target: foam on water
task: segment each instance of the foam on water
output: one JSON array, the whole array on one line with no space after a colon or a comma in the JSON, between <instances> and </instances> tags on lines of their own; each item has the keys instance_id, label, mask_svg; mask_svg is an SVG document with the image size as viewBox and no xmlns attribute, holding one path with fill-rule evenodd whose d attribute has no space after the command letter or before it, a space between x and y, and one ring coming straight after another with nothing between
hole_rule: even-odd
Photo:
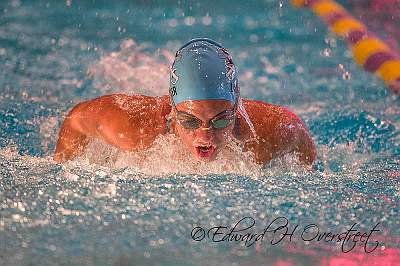
<instances>
[{"instance_id":1,"label":"foam on water","mask_svg":"<svg viewBox=\"0 0 400 266\"><path fill-rule=\"evenodd\" d=\"M202 162L195 159L193 155L189 152L179 138L173 135L158 137L150 148L142 152L122 152L97 141L90 144L85 157L92 163L103 164L105 163L110 166L118 168L125 167L133 168L150 176L155 176L177 174L196 174L200 175L215 174L234 174L256 176L260 176L262 167L254 162L252 154L241 152L241 147L235 143L233 141L218 154L216 160L209 163ZM98 156L100 150L103 156Z\"/></svg>"},{"instance_id":2,"label":"foam on water","mask_svg":"<svg viewBox=\"0 0 400 266\"><path fill-rule=\"evenodd\" d=\"M129 39L122 42L120 51L118 51L103 55L99 61L89 67L87 74L87 79L94 79L91 85L98 89L104 94L111 93L116 91L130 95L135 94L141 94L153 96L158 96L167 94L169 81L170 62L173 56L169 50L158 50L155 54L151 55L143 51L146 46L137 44L134 40Z\"/></svg>"}]
</instances>

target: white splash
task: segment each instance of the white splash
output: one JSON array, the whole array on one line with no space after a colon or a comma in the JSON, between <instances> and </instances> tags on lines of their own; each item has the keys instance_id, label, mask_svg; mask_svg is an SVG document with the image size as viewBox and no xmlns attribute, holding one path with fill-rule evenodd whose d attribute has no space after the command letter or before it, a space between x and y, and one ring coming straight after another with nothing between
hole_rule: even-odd
<instances>
[{"instance_id":1,"label":"white splash","mask_svg":"<svg viewBox=\"0 0 400 266\"><path fill-rule=\"evenodd\" d=\"M166 49L158 50L153 54L145 53L145 45L139 45L132 39L124 41L121 45L121 50L117 52L113 52L102 56L99 62L90 66L87 73L88 77L93 79L93 86L98 89L103 93L113 93L117 92L129 94L142 94L154 96L164 95L168 93L169 76L170 68L169 66L173 57L172 53Z\"/></svg>"},{"instance_id":2,"label":"white splash","mask_svg":"<svg viewBox=\"0 0 400 266\"><path fill-rule=\"evenodd\" d=\"M145 174L149 176L159 176L175 174L196 174L200 175L213 174L236 174L250 176L261 176L263 167L255 162L252 153L248 152L243 152L237 143L232 141L223 149L219 153L214 161L210 162L202 162L197 160L186 148L179 138L174 135L160 135L149 149L138 152L123 152L96 139L90 143L85 153L80 159L90 164L97 164L103 166L114 168L122 168L127 167L131 169Z\"/></svg>"}]
</instances>

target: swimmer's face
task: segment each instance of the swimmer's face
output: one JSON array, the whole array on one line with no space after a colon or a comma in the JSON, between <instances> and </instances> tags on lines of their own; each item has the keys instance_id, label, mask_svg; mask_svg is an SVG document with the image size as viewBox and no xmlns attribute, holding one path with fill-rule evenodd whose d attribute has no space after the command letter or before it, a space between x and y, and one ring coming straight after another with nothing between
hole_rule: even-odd
<instances>
[{"instance_id":1,"label":"swimmer's face","mask_svg":"<svg viewBox=\"0 0 400 266\"><path fill-rule=\"evenodd\" d=\"M203 161L210 161L214 159L219 151L226 143L229 135L231 135L233 131L235 120L235 114L233 110L234 106L232 102L225 100L196 100L194 101L187 101L179 103L176 107L175 113L176 125L176 131L184 143L196 158Z\"/></svg>"}]
</instances>

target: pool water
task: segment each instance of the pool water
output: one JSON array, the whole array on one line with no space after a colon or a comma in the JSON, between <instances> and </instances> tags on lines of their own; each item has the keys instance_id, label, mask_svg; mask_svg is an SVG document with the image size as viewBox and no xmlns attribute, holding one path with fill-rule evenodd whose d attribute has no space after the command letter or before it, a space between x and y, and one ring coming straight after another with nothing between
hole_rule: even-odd
<instances>
[{"instance_id":1,"label":"pool water","mask_svg":"<svg viewBox=\"0 0 400 266\"><path fill-rule=\"evenodd\" d=\"M325 265L342 262L351 265L400 265L400 207L400 100L387 89L381 80L365 72L355 64L344 42L331 34L320 20L307 11L294 9L285 1L189 1L42 1L7 0L0 3L0 147L0 265ZM240 154L235 146L208 165L194 161L173 137L159 138L150 150L139 154L122 152L97 141L92 142L84 156L66 164L56 164L52 158L59 128L68 111L78 102L106 94L117 93L157 95L167 94L169 64L174 52L186 41L195 37L207 37L217 40L229 49L238 68L242 97L288 106L303 119L317 144L318 159L312 172L306 172L291 155L272 162L263 168L253 163L250 154ZM197 226L206 229L216 226L232 227L243 217L253 217L256 225L248 232L259 233L275 218L286 217L292 230L296 224L300 227L290 242L287 238L273 246L268 237L247 248L244 241L213 242L208 237L196 242L191 235ZM340 243L301 240L300 233L308 224L317 224L322 232L344 233L355 223L358 230L368 232L379 222L378 230L370 240L370 250L379 241L378 249L366 255L360 242L350 253L342 253ZM243 224L251 224L251 219L247 218Z\"/></svg>"}]
</instances>

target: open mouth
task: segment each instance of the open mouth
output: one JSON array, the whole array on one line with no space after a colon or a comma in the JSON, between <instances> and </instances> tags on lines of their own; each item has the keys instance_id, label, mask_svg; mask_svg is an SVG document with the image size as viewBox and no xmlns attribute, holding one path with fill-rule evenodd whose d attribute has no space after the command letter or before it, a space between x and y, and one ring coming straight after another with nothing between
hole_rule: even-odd
<instances>
[{"instance_id":1,"label":"open mouth","mask_svg":"<svg viewBox=\"0 0 400 266\"><path fill-rule=\"evenodd\" d=\"M215 152L216 150L216 146L214 145L210 145L206 146L198 145L200 146L196 146L196 150L199 157L202 158L206 159L210 159Z\"/></svg>"}]
</instances>

